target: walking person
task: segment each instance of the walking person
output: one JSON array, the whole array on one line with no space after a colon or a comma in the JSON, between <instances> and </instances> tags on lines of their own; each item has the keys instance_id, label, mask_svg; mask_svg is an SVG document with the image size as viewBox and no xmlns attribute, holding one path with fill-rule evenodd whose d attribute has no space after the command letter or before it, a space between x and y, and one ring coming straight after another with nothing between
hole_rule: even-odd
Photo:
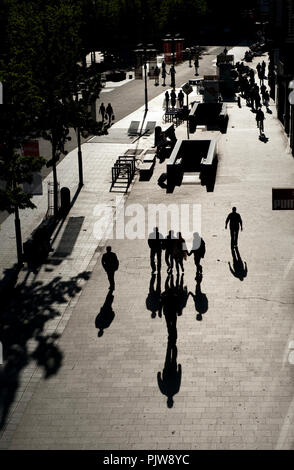
<instances>
[{"instance_id":1,"label":"walking person","mask_svg":"<svg viewBox=\"0 0 294 470\"><path fill-rule=\"evenodd\" d=\"M180 90L178 94L178 100L180 109L181 108L183 108L184 98L184 94L182 90Z\"/></svg>"},{"instance_id":2,"label":"walking person","mask_svg":"<svg viewBox=\"0 0 294 470\"><path fill-rule=\"evenodd\" d=\"M169 107L169 100L170 98L168 90L166 90L165 95L166 111L168 111Z\"/></svg>"},{"instance_id":3,"label":"walking person","mask_svg":"<svg viewBox=\"0 0 294 470\"><path fill-rule=\"evenodd\" d=\"M269 112L269 104L270 96L268 91L266 90L264 93L263 98L263 102L266 108L267 112Z\"/></svg>"},{"instance_id":4,"label":"walking person","mask_svg":"<svg viewBox=\"0 0 294 470\"><path fill-rule=\"evenodd\" d=\"M101 262L103 267L107 274L108 278L110 284L109 289L113 291L115 288L114 275L116 270L118 270L119 264L118 258L117 257L115 253L111 251L111 246L107 246L106 251L107 252L103 254Z\"/></svg>"},{"instance_id":5,"label":"walking person","mask_svg":"<svg viewBox=\"0 0 294 470\"><path fill-rule=\"evenodd\" d=\"M179 273L179 265L181 268L182 272L184 272L183 260L187 258L187 250L186 243L182 236L181 232L178 233L178 238L176 239L176 243L174 244L173 257L175 261L177 273Z\"/></svg>"},{"instance_id":6,"label":"walking person","mask_svg":"<svg viewBox=\"0 0 294 470\"><path fill-rule=\"evenodd\" d=\"M161 268L161 258L163 243L163 237L159 232L158 227L155 227L151 233L149 234L148 241L148 245L150 249L150 263L152 271L152 273L155 273L156 271L155 256L157 259L157 269L158 273L160 272Z\"/></svg>"},{"instance_id":7,"label":"walking person","mask_svg":"<svg viewBox=\"0 0 294 470\"><path fill-rule=\"evenodd\" d=\"M161 74L163 81L162 86L166 86L165 79L166 81L166 65L164 61L163 60L161 67Z\"/></svg>"},{"instance_id":8,"label":"walking person","mask_svg":"<svg viewBox=\"0 0 294 470\"><path fill-rule=\"evenodd\" d=\"M171 86L174 90L175 86L175 77L176 71L174 66L173 64L170 68L169 74L171 75Z\"/></svg>"},{"instance_id":9,"label":"walking person","mask_svg":"<svg viewBox=\"0 0 294 470\"><path fill-rule=\"evenodd\" d=\"M110 103L109 102L106 109L106 113L108 116L109 122L108 120L109 127L111 124L111 122L114 117L114 114L113 109Z\"/></svg>"},{"instance_id":10,"label":"walking person","mask_svg":"<svg viewBox=\"0 0 294 470\"><path fill-rule=\"evenodd\" d=\"M264 114L261 108L259 107L256 112L256 116L257 126L259 128L260 134L261 136L264 131Z\"/></svg>"},{"instance_id":11,"label":"walking person","mask_svg":"<svg viewBox=\"0 0 294 470\"><path fill-rule=\"evenodd\" d=\"M170 95L171 97L171 104L172 108L174 108L176 104L176 94L174 90L172 90Z\"/></svg>"},{"instance_id":12,"label":"walking person","mask_svg":"<svg viewBox=\"0 0 294 470\"><path fill-rule=\"evenodd\" d=\"M200 75L198 73L199 63L199 59L196 57L194 61L195 75L196 76Z\"/></svg>"},{"instance_id":13,"label":"walking person","mask_svg":"<svg viewBox=\"0 0 294 470\"><path fill-rule=\"evenodd\" d=\"M104 103L101 103L99 110L99 114L101 114L102 119L102 123L104 123L104 121L106 109L104 105Z\"/></svg>"},{"instance_id":14,"label":"walking person","mask_svg":"<svg viewBox=\"0 0 294 470\"><path fill-rule=\"evenodd\" d=\"M228 222L230 226L231 242L231 247L237 247L238 243L238 238L239 228L241 228L241 232L243 230L243 226L242 221L240 214L236 212L236 207L233 207L231 213L227 216L225 224L225 229L227 229Z\"/></svg>"},{"instance_id":15,"label":"walking person","mask_svg":"<svg viewBox=\"0 0 294 470\"><path fill-rule=\"evenodd\" d=\"M204 258L206 250L204 241L196 231L194 234L192 249L189 254L189 256L193 254L194 256L194 261L196 268L196 275L195 280L197 277L197 273L201 272L202 274L202 267L200 263L202 258Z\"/></svg>"},{"instance_id":16,"label":"walking person","mask_svg":"<svg viewBox=\"0 0 294 470\"><path fill-rule=\"evenodd\" d=\"M174 236L174 231L170 230L164 242L165 254L165 260L167 267L167 273L171 273L173 269L174 258L173 257L174 247L177 240Z\"/></svg>"},{"instance_id":17,"label":"walking person","mask_svg":"<svg viewBox=\"0 0 294 470\"><path fill-rule=\"evenodd\" d=\"M159 80L160 70L158 66L156 64L156 66L154 70L154 77L155 81L154 85L157 86L159 85Z\"/></svg>"}]
</instances>

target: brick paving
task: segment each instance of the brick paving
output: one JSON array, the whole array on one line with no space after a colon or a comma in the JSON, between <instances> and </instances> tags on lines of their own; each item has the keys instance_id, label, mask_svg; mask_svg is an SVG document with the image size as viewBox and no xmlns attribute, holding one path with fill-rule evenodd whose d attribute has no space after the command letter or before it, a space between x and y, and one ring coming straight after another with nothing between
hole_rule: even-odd
<instances>
[{"instance_id":1,"label":"brick paving","mask_svg":"<svg viewBox=\"0 0 294 470\"><path fill-rule=\"evenodd\" d=\"M229 121L227 134L217 134L219 161L214 192L207 192L203 186L183 185L169 195L156 184L166 165L157 163L151 181L136 181L126 199L126 205L137 204L181 203L200 204L202 233L206 246L201 287L208 300L208 309L198 322L192 295L177 322L177 363L182 369L181 383L172 408L167 407L166 398L159 390L156 375L164 369L167 344L167 331L164 316L152 318L146 304L149 292L151 271L146 240L118 240L109 242L120 261L112 306L114 317L102 336L98 336L95 320L108 295L108 283L100 261L101 250L92 252L96 242L93 236L93 209L98 200L113 205L113 193L108 193L108 163L116 158L118 150L130 149L129 144L86 144L90 155L85 173L96 175L88 181L69 215L73 217L86 216L87 234L78 238L71 255L72 260L64 260L61 265L63 279L85 270L91 271L90 279L83 283L81 293L64 306L60 322L48 324L49 329L63 333L57 344L63 355L62 364L57 373L45 380L41 368L30 365L23 372L17 399L1 441L1 448L20 449L293 449L294 436L293 423L294 409L293 394L294 370L288 359L290 341L294 339L293 316L293 266L294 244L292 211L271 211L271 187L290 187L293 183L293 161L282 127L276 117L275 106L271 101L272 114L266 114L265 133L270 140L266 143L259 141L254 115L242 100L242 109L235 103L228 103ZM225 218L233 205L237 206L244 222L244 231L239 234L239 252L248 269L247 276L241 281L230 273L228 262L232 263L229 232L224 229ZM190 257L185 264L184 284L190 292L195 293L195 267ZM59 271L48 272L44 266L39 274L39 279L46 283ZM151 112L162 113L160 96L150 103ZM139 141L139 148L151 148L153 136ZM163 291L166 278L166 270L163 262L161 285ZM185 134L185 126L180 126L176 132L178 137ZM94 160L102 156L105 166L97 166ZM116 127L126 128L126 123L121 121ZM254 66L261 59L254 59Z\"/></svg>"}]
</instances>

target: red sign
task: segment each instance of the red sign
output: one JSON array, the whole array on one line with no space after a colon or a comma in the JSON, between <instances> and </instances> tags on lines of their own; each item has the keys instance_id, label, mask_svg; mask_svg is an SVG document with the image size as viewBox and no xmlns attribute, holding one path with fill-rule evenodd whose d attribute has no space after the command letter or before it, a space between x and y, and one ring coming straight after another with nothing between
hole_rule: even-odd
<instances>
[{"instance_id":1,"label":"red sign","mask_svg":"<svg viewBox=\"0 0 294 470\"><path fill-rule=\"evenodd\" d=\"M23 144L22 145L23 152L24 156L39 156L39 141L30 141Z\"/></svg>"}]
</instances>

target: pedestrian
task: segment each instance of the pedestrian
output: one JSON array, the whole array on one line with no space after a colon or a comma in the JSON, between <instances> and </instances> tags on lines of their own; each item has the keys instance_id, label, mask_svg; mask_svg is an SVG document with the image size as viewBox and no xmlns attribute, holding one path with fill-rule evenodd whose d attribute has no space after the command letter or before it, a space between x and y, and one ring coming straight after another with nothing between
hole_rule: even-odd
<instances>
[{"instance_id":1,"label":"pedestrian","mask_svg":"<svg viewBox=\"0 0 294 470\"><path fill-rule=\"evenodd\" d=\"M152 271L152 273L156 273L155 256L157 257L157 269L158 273L160 272L161 268L161 257L163 245L163 237L159 232L158 227L155 227L151 233L149 235L148 239L148 243L150 250L150 263Z\"/></svg>"},{"instance_id":2,"label":"pedestrian","mask_svg":"<svg viewBox=\"0 0 294 470\"><path fill-rule=\"evenodd\" d=\"M180 109L181 108L183 108L184 97L184 93L183 93L182 89L181 89L178 94L178 100Z\"/></svg>"},{"instance_id":3,"label":"pedestrian","mask_svg":"<svg viewBox=\"0 0 294 470\"><path fill-rule=\"evenodd\" d=\"M173 64L170 68L169 74L171 75L171 87L174 88L175 88L175 73L176 73L174 65Z\"/></svg>"},{"instance_id":4,"label":"pedestrian","mask_svg":"<svg viewBox=\"0 0 294 470\"><path fill-rule=\"evenodd\" d=\"M116 270L118 270L119 264L118 258L117 257L115 253L111 251L111 246L107 246L106 251L107 252L103 254L101 262L103 267L107 274L108 278L110 284L109 289L113 291L115 288L114 275Z\"/></svg>"},{"instance_id":5,"label":"pedestrian","mask_svg":"<svg viewBox=\"0 0 294 470\"><path fill-rule=\"evenodd\" d=\"M260 91L262 96L263 101L264 99L264 94L266 90L266 87L263 83L260 87Z\"/></svg>"},{"instance_id":6,"label":"pedestrian","mask_svg":"<svg viewBox=\"0 0 294 470\"><path fill-rule=\"evenodd\" d=\"M159 80L160 70L158 66L156 64L156 66L154 70L154 75L155 81L154 85L157 86L159 85Z\"/></svg>"},{"instance_id":7,"label":"pedestrian","mask_svg":"<svg viewBox=\"0 0 294 470\"><path fill-rule=\"evenodd\" d=\"M242 221L240 214L236 212L236 207L233 207L231 213L227 216L225 224L225 229L227 229L228 222L230 224L231 244L232 248L237 246L238 244L238 236L239 228L241 228L241 232L243 230L243 226Z\"/></svg>"},{"instance_id":8,"label":"pedestrian","mask_svg":"<svg viewBox=\"0 0 294 470\"><path fill-rule=\"evenodd\" d=\"M101 114L102 120L102 124L104 121L105 113L106 109L104 105L104 103L101 103L99 110L99 114Z\"/></svg>"},{"instance_id":9,"label":"pedestrian","mask_svg":"<svg viewBox=\"0 0 294 470\"><path fill-rule=\"evenodd\" d=\"M175 245L174 243L173 257L175 261L177 273L179 273L179 265L181 268L182 272L184 272L183 260L185 259L186 261L188 252L187 250L186 243L182 236L181 232L178 232L177 237Z\"/></svg>"},{"instance_id":10,"label":"pedestrian","mask_svg":"<svg viewBox=\"0 0 294 470\"><path fill-rule=\"evenodd\" d=\"M260 81L260 84L263 84L264 80L264 73L262 69L260 69L260 71L258 73L258 77Z\"/></svg>"},{"instance_id":11,"label":"pedestrian","mask_svg":"<svg viewBox=\"0 0 294 470\"><path fill-rule=\"evenodd\" d=\"M196 57L194 61L195 75L196 76L200 75L198 74L199 62L199 61L197 57Z\"/></svg>"},{"instance_id":12,"label":"pedestrian","mask_svg":"<svg viewBox=\"0 0 294 470\"><path fill-rule=\"evenodd\" d=\"M223 51L223 52L226 56L228 51L226 47L226 45Z\"/></svg>"},{"instance_id":13,"label":"pedestrian","mask_svg":"<svg viewBox=\"0 0 294 470\"><path fill-rule=\"evenodd\" d=\"M106 113L108 116L109 121L108 124L110 125L112 120L114 119L114 114L113 109L110 103L109 102L106 109Z\"/></svg>"},{"instance_id":14,"label":"pedestrian","mask_svg":"<svg viewBox=\"0 0 294 470\"><path fill-rule=\"evenodd\" d=\"M166 111L168 111L169 107L169 99L170 99L168 90L166 90L165 95Z\"/></svg>"},{"instance_id":15,"label":"pedestrian","mask_svg":"<svg viewBox=\"0 0 294 470\"><path fill-rule=\"evenodd\" d=\"M264 132L264 114L261 108L259 107L256 112L256 117L257 125L258 129L259 127L260 135Z\"/></svg>"},{"instance_id":16,"label":"pedestrian","mask_svg":"<svg viewBox=\"0 0 294 470\"><path fill-rule=\"evenodd\" d=\"M176 104L176 94L174 90L171 90L171 95L170 93L171 99L171 104L172 108L174 108Z\"/></svg>"},{"instance_id":17,"label":"pedestrian","mask_svg":"<svg viewBox=\"0 0 294 470\"><path fill-rule=\"evenodd\" d=\"M174 246L177 240L174 236L174 231L170 230L164 242L165 254L165 260L167 267L167 272L171 274L173 267L174 257L173 259Z\"/></svg>"},{"instance_id":18,"label":"pedestrian","mask_svg":"<svg viewBox=\"0 0 294 470\"><path fill-rule=\"evenodd\" d=\"M197 274L198 272L202 272L202 267L200 263L201 259L204 258L206 250L204 241L196 231L194 234L192 249L189 254L189 256L193 254L194 256L194 261L196 268L196 275L195 279L197 279Z\"/></svg>"},{"instance_id":19,"label":"pedestrian","mask_svg":"<svg viewBox=\"0 0 294 470\"><path fill-rule=\"evenodd\" d=\"M161 71L161 75L163 80L162 86L166 86L165 79L166 81L166 65L164 59L161 66L162 73Z\"/></svg>"},{"instance_id":20,"label":"pedestrian","mask_svg":"<svg viewBox=\"0 0 294 470\"><path fill-rule=\"evenodd\" d=\"M263 59L261 66L261 70L262 68L264 78L265 78L265 74L266 64L264 60Z\"/></svg>"},{"instance_id":21,"label":"pedestrian","mask_svg":"<svg viewBox=\"0 0 294 470\"><path fill-rule=\"evenodd\" d=\"M263 102L266 108L266 109L268 113L269 104L270 96L268 91L266 90L264 93L263 98Z\"/></svg>"},{"instance_id":22,"label":"pedestrian","mask_svg":"<svg viewBox=\"0 0 294 470\"><path fill-rule=\"evenodd\" d=\"M258 73L259 73L262 67L260 63L258 63L256 67Z\"/></svg>"}]
</instances>

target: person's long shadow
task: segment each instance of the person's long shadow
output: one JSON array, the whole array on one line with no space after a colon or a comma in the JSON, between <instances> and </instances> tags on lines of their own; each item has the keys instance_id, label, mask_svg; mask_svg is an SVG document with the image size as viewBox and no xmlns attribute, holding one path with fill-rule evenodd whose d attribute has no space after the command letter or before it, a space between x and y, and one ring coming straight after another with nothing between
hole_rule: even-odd
<instances>
[{"instance_id":1,"label":"person's long shadow","mask_svg":"<svg viewBox=\"0 0 294 470\"><path fill-rule=\"evenodd\" d=\"M180 278L179 274L177 275L176 284L176 290L178 298L178 316L182 315L183 311L186 306L188 298L188 295L187 286L184 286L184 274L183 272Z\"/></svg>"},{"instance_id":2,"label":"person's long shadow","mask_svg":"<svg viewBox=\"0 0 294 470\"><path fill-rule=\"evenodd\" d=\"M163 316L161 314L161 278L160 271L157 275L157 277L156 288L155 286L156 274L152 274L150 281L149 290L148 295L146 299L146 306L149 311L151 311L151 318L155 318L157 313L159 317Z\"/></svg>"},{"instance_id":3,"label":"person's long shadow","mask_svg":"<svg viewBox=\"0 0 294 470\"><path fill-rule=\"evenodd\" d=\"M57 333L44 334L46 323L60 315L56 305L67 303L70 298L74 298L81 289L80 283L81 279L88 280L90 276L90 272L83 272L63 282L61 277L56 277L46 284L35 280L29 284L25 281L12 288L11 296L1 303L0 311L0 338L3 348L3 364L0 368L0 430L5 426L10 409L15 399L19 385L19 379L23 369L33 361L43 368L45 379L57 373L62 363L63 354L56 343L59 336Z\"/></svg>"},{"instance_id":4,"label":"person's long shadow","mask_svg":"<svg viewBox=\"0 0 294 470\"><path fill-rule=\"evenodd\" d=\"M166 321L168 336L167 348L164 368L162 372L157 372L157 378L158 386L162 394L164 394L167 398L167 404L168 408L172 407L174 402L173 399L174 395L179 392L182 372L181 365L177 365L177 349L176 345L177 337L177 329L176 325L179 308L179 297L176 286L174 284L174 280L172 275L168 275L165 284L165 290L161 296L161 305Z\"/></svg>"},{"instance_id":5,"label":"person's long shadow","mask_svg":"<svg viewBox=\"0 0 294 470\"><path fill-rule=\"evenodd\" d=\"M189 293L192 297L194 301L195 306L195 310L198 312L196 316L196 320L201 321L202 319L202 315L206 313L208 310L208 299L206 295L206 294L201 291L201 283L203 278L202 273L201 271L198 271L196 275L196 283L195 294L194 294L190 291Z\"/></svg>"},{"instance_id":6,"label":"person's long shadow","mask_svg":"<svg viewBox=\"0 0 294 470\"><path fill-rule=\"evenodd\" d=\"M175 342L168 341L165 362L163 371L157 373L157 378L158 386L162 394L167 397L167 407L169 408L173 407L174 401L173 399L174 395L178 393L180 388L181 382L182 371L181 364L177 364L177 348Z\"/></svg>"},{"instance_id":7,"label":"person's long shadow","mask_svg":"<svg viewBox=\"0 0 294 470\"><path fill-rule=\"evenodd\" d=\"M99 330L98 333L98 337L102 336L104 332L104 329L108 328L112 322L115 316L115 314L112 308L112 304L114 299L113 292L114 291L110 290L107 295L104 303L100 310L100 311L95 320L95 327Z\"/></svg>"},{"instance_id":8,"label":"person's long shadow","mask_svg":"<svg viewBox=\"0 0 294 470\"><path fill-rule=\"evenodd\" d=\"M243 264L243 261L241 257L237 246L236 248L231 248L232 252L233 262L233 267L229 261L228 263L230 271L233 275L235 277L243 281L246 276L247 276L248 272L247 264L245 261Z\"/></svg>"}]
</instances>

